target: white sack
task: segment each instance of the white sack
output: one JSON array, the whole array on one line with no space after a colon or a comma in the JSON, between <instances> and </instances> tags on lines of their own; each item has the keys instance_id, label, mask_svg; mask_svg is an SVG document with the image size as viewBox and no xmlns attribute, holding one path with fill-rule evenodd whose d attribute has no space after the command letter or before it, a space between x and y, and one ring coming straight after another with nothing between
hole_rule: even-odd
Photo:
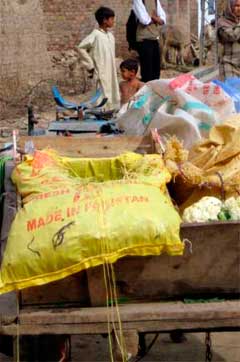
<instances>
[{"instance_id":1,"label":"white sack","mask_svg":"<svg viewBox=\"0 0 240 362\"><path fill-rule=\"evenodd\" d=\"M143 135L149 133L151 128L157 128L162 136L166 134L171 135L176 135L179 139L183 141L185 146L189 147L202 137L206 137L211 127L222 121L227 117L235 112L234 101L221 88L213 83L202 83L191 75L187 74L173 79L162 79L149 82L136 94L131 102L120 111L117 124L120 129L125 131L125 135Z\"/></svg>"}]
</instances>

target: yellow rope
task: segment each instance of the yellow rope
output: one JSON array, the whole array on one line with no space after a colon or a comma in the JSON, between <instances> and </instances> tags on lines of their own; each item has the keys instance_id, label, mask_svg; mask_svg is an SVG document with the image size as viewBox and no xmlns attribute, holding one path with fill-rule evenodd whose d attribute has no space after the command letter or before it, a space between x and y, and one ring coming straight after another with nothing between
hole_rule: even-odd
<instances>
[{"instance_id":1,"label":"yellow rope","mask_svg":"<svg viewBox=\"0 0 240 362\"><path fill-rule=\"evenodd\" d=\"M113 350L112 343L111 330L110 325L110 321L109 304L109 298L108 285L106 273L106 269L105 271L106 265L104 261L103 265L104 279L106 291L106 299L107 315L108 333L109 347L111 362L114 362Z\"/></svg>"},{"instance_id":2,"label":"yellow rope","mask_svg":"<svg viewBox=\"0 0 240 362\"><path fill-rule=\"evenodd\" d=\"M104 280L106 288L107 300L107 313L110 314L110 309L111 311L112 318L111 322L108 314L108 320L109 324L112 323L114 334L121 354L122 360L124 362L126 362L126 356L127 356L125 348L124 338L123 334L119 308L117 300L116 283L115 278L115 276L113 280L112 277L114 274L113 266L110 263L110 267L108 263L104 263ZM118 330L115 323L114 318L114 304L115 302L115 307L117 314L118 320L117 320L119 328L119 332ZM112 342L110 345L110 352L112 356ZM109 293L110 295L111 304L109 307ZM120 338L119 340L118 333L120 334ZM108 332L111 333L109 327ZM111 267L111 272L110 274L110 269ZM114 285L114 287L111 286Z\"/></svg>"},{"instance_id":3,"label":"yellow rope","mask_svg":"<svg viewBox=\"0 0 240 362\"><path fill-rule=\"evenodd\" d=\"M111 311L112 319L113 330L115 335L116 341L119 347L123 361L124 362L125 360L124 354L125 356L124 346L122 342L123 340L123 336L122 332L120 315L118 306L117 301L117 295L118 294L114 293L114 287L111 286L115 284L115 281L113 281L111 276L112 276L110 272L110 268L113 267L111 263L109 268L109 264L106 265L108 279L110 288L111 305L110 307ZM117 313L118 319L117 321L119 326L120 334L120 341L118 335L118 330L115 323L114 319L114 303L115 301L115 306Z\"/></svg>"},{"instance_id":4,"label":"yellow rope","mask_svg":"<svg viewBox=\"0 0 240 362\"><path fill-rule=\"evenodd\" d=\"M19 320L20 316L19 299L19 292L16 293L17 298L16 305L17 318L16 331L17 331L16 336L16 358L17 362L20 362L20 331Z\"/></svg>"},{"instance_id":5,"label":"yellow rope","mask_svg":"<svg viewBox=\"0 0 240 362\"><path fill-rule=\"evenodd\" d=\"M112 344L111 331L110 324L112 324L117 344L118 344L120 352L122 357L122 361L125 362L126 360L126 356L124 340L120 315L119 307L117 301L117 296L116 283L113 265L106 262L104 262L103 267L104 276L104 280L106 291L107 312L108 322L109 345L110 351L111 361L114 361L113 357ZM115 323L114 318L114 303L115 301L115 306L117 313L120 337L119 340L118 334L118 330ZM112 320L110 320L110 313L112 316ZM111 301L111 306L110 304Z\"/></svg>"},{"instance_id":6,"label":"yellow rope","mask_svg":"<svg viewBox=\"0 0 240 362\"><path fill-rule=\"evenodd\" d=\"M117 291L116 284L116 279L115 274L114 267L112 264L110 265L112 276L112 282L114 294L115 306L117 314L119 328L120 338L120 344L122 349L121 353L122 355L123 361L127 360L127 353L125 344L121 318L119 306L118 301Z\"/></svg>"}]
</instances>

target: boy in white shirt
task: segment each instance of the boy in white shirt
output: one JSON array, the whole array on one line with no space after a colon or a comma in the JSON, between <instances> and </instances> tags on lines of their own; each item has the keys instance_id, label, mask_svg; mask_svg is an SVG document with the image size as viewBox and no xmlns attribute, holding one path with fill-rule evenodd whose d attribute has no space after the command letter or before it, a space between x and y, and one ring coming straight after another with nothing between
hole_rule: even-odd
<instances>
[{"instance_id":1,"label":"boy in white shirt","mask_svg":"<svg viewBox=\"0 0 240 362\"><path fill-rule=\"evenodd\" d=\"M114 26L115 15L112 9L105 7L101 7L95 12L95 17L99 25L99 29L94 29L78 46L78 50L83 66L87 69L90 74L96 71L97 78L103 91L104 97L108 98L106 105L106 110L118 110L120 106L120 98L117 74L115 58L115 40L113 34L108 30Z\"/></svg>"}]
</instances>

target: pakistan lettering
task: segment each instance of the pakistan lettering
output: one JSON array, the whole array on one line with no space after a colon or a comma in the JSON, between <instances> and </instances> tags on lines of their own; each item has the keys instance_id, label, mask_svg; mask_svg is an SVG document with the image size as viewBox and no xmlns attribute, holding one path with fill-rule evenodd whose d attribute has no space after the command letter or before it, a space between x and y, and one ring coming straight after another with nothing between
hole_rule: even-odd
<instances>
[{"instance_id":1,"label":"pakistan lettering","mask_svg":"<svg viewBox=\"0 0 240 362\"><path fill-rule=\"evenodd\" d=\"M79 201L79 203L74 205L74 202L71 207L68 207L64 210L57 210L50 214L41 216L27 221L26 226L28 233L44 227L47 225L63 221L64 219L73 218L81 213L98 212L106 212L110 209L114 207L118 206L122 204L130 204L139 203L137 204L145 203L149 203L149 197L140 195L142 196L123 195L125 196L114 197L116 198L104 199L98 198L91 201L87 201L83 202Z\"/></svg>"}]
</instances>

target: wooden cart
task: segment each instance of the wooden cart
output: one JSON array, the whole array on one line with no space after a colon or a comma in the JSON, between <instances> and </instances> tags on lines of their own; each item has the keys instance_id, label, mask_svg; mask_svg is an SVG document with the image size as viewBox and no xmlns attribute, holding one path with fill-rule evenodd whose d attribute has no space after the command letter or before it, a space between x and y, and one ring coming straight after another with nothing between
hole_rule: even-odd
<instances>
[{"instance_id":1,"label":"wooden cart","mask_svg":"<svg viewBox=\"0 0 240 362\"><path fill-rule=\"evenodd\" d=\"M137 354L139 337L147 333L179 331L225 331L240 330L240 222L217 222L213 223L181 225L181 238L191 241L192 251L187 248L183 257L169 257L165 255L150 257L126 257L119 260L114 264L122 325L128 351L133 355ZM14 337L16 344L18 340L17 335L26 336L53 335L58 336L80 334L108 334L108 322L106 302L106 293L102 267L97 267L79 273L62 280L43 286L26 289L17 294L11 293L0 300L0 334ZM49 138L39 137L34 138L35 147L39 149L50 145L64 154L81 157L96 157L113 156L127 150L148 153L154 152L154 145L148 137L120 137L83 139L58 137ZM12 214L6 211L1 236L3 248L16 206L15 190L9 179L13 165L8 164L6 171L6 180L7 196L5 206L6 210L12 210ZM11 310L1 313L6 305L5 298L12 306ZM117 314L115 309L111 318L117 323ZM199 303L204 297L211 300L206 303ZM27 138L21 138L22 146ZM190 304L190 300L196 302Z\"/></svg>"}]
</instances>

